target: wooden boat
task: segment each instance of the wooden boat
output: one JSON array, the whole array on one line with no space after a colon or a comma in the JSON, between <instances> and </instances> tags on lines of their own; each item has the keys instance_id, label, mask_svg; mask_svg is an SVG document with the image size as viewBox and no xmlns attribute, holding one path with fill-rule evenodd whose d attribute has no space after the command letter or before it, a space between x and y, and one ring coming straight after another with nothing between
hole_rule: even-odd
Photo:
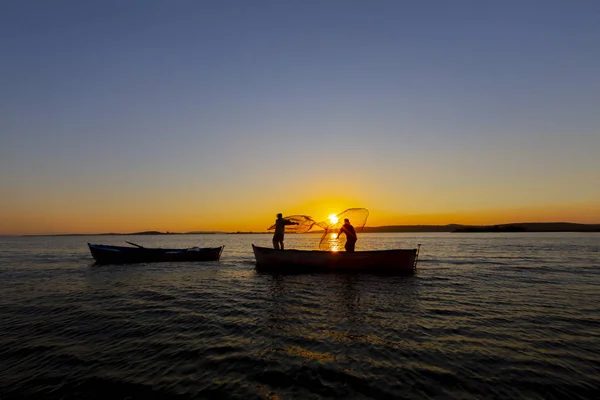
<instances>
[{"instance_id":1,"label":"wooden boat","mask_svg":"<svg viewBox=\"0 0 600 400\"><path fill-rule=\"evenodd\" d=\"M93 244L88 243L88 246L94 259L100 264L113 264L136 263L159 262L205 261L218 261L225 246L210 248L199 248L197 247L182 249L147 248L130 242L126 242L137 247L131 247Z\"/></svg>"},{"instance_id":2,"label":"wooden boat","mask_svg":"<svg viewBox=\"0 0 600 400\"><path fill-rule=\"evenodd\" d=\"M402 249L347 252L295 250L279 250L252 245L256 261L257 270L267 270L279 272L296 272L322 270L329 271L370 272L404 274L412 274L416 268L420 246L416 249Z\"/></svg>"}]
</instances>

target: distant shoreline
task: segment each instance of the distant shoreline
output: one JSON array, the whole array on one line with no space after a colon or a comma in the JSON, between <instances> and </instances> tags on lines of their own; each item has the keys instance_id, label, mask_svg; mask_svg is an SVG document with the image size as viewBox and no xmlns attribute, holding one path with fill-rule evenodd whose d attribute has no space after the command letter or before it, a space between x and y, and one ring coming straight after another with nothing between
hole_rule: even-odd
<instances>
[{"instance_id":1,"label":"distant shoreline","mask_svg":"<svg viewBox=\"0 0 600 400\"><path fill-rule=\"evenodd\" d=\"M438 225L397 225L373 227L364 227L362 233L392 233L396 232L411 233L432 233L436 232L459 233L476 233L495 232L499 233L540 232L600 232L600 224L585 224L561 222L550 222L546 223L519 223L488 225L462 225L458 224ZM156 235L201 235L224 234L269 234L273 232L238 231L234 232L220 231L165 232L155 231L142 231L144 232L124 233L90 233L82 234L78 233L68 234L40 234L18 235L3 235L7 236L34 237L64 236L123 236ZM308 232L311 233L324 233L320 230Z\"/></svg>"}]
</instances>

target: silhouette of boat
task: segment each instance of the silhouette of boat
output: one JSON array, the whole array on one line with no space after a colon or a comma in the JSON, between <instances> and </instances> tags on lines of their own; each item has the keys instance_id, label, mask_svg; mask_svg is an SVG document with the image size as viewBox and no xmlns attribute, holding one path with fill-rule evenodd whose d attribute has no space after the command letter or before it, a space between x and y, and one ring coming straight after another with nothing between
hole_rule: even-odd
<instances>
[{"instance_id":1,"label":"silhouette of boat","mask_svg":"<svg viewBox=\"0 0 600 400\"><path fill-rule=\"evenodd\" d=\"M147 248L130 242L126 242L136 247L117 246L96 244L87 243L91 253L97 264L115 264L136 263L159 262L205 261L219 261L224 246L209 248L200 248L196 247L180 249Z\"/></svg>"},{"instance_id":2,"label":"silhouette of boat","mask_svg":"<svg viewBox=\"0 0 600 400\"><path fill-rule=\"evenodd\" d=\"M366 251L346 252L298 250L279 250L252 245L256 261L256 270L267 270L277 272L297 272L321 270L326 271L371 272L401 274L412 274L416 268L420 246L416 249L401 249Z\"/></svg>"}]
</instances>

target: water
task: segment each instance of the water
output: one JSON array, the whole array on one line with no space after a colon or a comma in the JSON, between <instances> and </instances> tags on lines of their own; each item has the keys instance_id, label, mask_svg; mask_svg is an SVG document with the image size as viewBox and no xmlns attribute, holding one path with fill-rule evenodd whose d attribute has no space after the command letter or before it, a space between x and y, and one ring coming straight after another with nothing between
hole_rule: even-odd
<instances>
[{"instance_id":1,"label":"water","mask_svg":"<svg viewBox=\"0 0 600 400\"><path fill-rule=\"evenodd\" d=\"M185 236L0 238L0 398L238 398L289 399L300 398L403 398L510 399L595 398L600 382L600 234L551 233L539 234L361 234L357 249L415 248L417 243L424 245L415 277L385 277L374 275L318 274L277 276L255 272L250 244L270 246L270 235L203 235ZM179 247L226 245L221 262L95 266L85 243L123 244L124 239L148 246ZM287 235L287 248L312 248L318 240L315 235Z\"/></svg>"}]
</instances>

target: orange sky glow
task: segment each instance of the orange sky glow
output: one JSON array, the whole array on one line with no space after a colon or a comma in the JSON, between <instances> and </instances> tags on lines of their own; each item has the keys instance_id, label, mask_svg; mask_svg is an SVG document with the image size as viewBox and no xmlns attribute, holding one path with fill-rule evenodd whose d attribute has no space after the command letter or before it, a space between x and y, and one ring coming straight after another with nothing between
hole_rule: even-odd
<instances>
[{"instance_id":1,"label":"orange sky glow","mask_svg":"<svg viewBox=\"0 0 600 400\"><path fill-rule=\"evenodd\" d=\"M427 224L493 224L527 222L600 223L600 109L598 33L596 2L586 2L568 7L546 7L518 2L492 2L480 5L432 7L421 2L381 2L377 7L365 2L318 2L300 7L284 1L252 6L223 2L156 2L155 6L137 7L123 1L119 11L100 2L77 2L71 7L13 1L0 18L6 32L0 69L1 102L0 113L0 234L124 233L146 231L266 231L279 211L285 215L305 214L320 222L351 207L369 209L368 226Z\"/></svg>"},{"instance_id":2,"label":"orange sky glow","mask_svg":"<svg viewBox=\"0 0 600 400\"><path fill-rule=\"evenodd\" d=\"M256 204L234 207L230 204L220 208L216 206L197 209L181 207L177 210L167 206L154 209L148 206L124 206L120 209L97 208L81 206L28 209L7 213L5 209L0 218L1 227L0 234L53 234L76 233L124 233L154 230L163 232L218 231L234 232L239 231L264 232L273 221L277 212L281 212L285 215L303 214L312 216L317 221L325 220L332 214L340 213L347 208L369 206L361 202L353 202L347 199L331 199L313 200L287 207L278 207L274 204ZM385 210L366 207L371 212L366 226L402 225L442 225L454 223L463 224L483 225L522 222L558 222L599 223L600 205L594 201L589 203L561 204L490 209L478 209L467 211L421 212L414 209L404 213L400 210Z\"/></svg>"}]
</instances>

